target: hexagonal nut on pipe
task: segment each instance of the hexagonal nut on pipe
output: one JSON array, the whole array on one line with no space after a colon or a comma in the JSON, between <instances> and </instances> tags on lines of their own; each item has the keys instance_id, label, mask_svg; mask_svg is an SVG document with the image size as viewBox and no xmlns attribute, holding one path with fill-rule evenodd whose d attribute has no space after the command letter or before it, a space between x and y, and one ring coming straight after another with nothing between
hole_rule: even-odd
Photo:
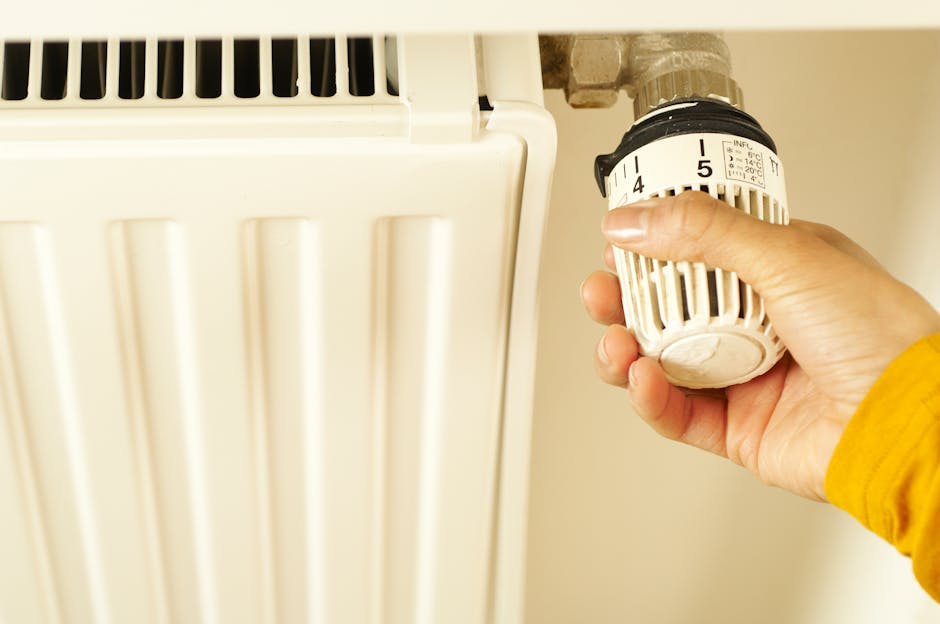
<instances>
[{"instance_id":1,"label":"hexagonal nut on pipe","mask_svg":"<svg viewBox=\"0 0 940 624\"><path fill-rule=\"evenodd\" d=\"M618 90L609 88L603 89L590 89L580 88L566 93L566 98L569 105L574 108L607 108L615 105L618 98Z\"/></svg>"},{"instance_id":2,"label":"hexagonal nut on pipe","mask_svg":"<svg viewBox=\"0 0 940 624\"><path fill-rule=\"evenodd\" d=\"M574 107L610 107L616 102L620 87L624 84L628 57L628 40L625 36L597 35L575 35L573 39L569 58L570 68L567 85L565 90L568 103Z\"/></svg>"}]
</instances>

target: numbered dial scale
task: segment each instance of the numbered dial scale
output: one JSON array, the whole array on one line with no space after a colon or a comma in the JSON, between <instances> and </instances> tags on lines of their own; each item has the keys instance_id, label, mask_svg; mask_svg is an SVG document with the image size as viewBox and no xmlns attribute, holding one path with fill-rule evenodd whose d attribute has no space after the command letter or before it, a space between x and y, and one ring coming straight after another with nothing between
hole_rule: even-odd
<instances>
[{"instance_id":1,"label":"numbered dial scale","mask_svg":"<svg viewBox=\"0 0 940 624\"><path fill-rule=\"evenodd\" d=\"M732 272L698 263L653 259L617 248L613 249L620 281L627 327L636 334L642 354L658 358L670 382L689 388L720 388L744 382L766 372L779 360L785 350L766 316L762 298ZM597 157L594 170L602 195L608 197L610 209L643 199L675 195L689 190L702 191L756 218L777 224L789 223L783 170L773 141L752 116L724 103L711 100L686 100L659 107L633 124L614 153Z\"/></svg>"}]
</instances>

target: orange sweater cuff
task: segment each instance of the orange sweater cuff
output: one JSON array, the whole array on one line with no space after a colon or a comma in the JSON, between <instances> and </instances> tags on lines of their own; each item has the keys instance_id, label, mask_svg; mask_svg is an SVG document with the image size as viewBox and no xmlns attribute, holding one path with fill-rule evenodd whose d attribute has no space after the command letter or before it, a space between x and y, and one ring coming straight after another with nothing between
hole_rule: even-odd
<instances>
[{"instance_id":1,"label":"orange sweater cuff","mask_svg":"<svg viewBox=\"0 0 940 624\"><path fill-rule=\"evenodd\" d=\"M920 582L936 600L940 600L940 334L918 341L891 363L869 392L848 425L834 453L826 475L825 490L830 502L852 514L864 525L894 545L901 553L912 556L915 574Z\"/></svg>"}]
</instances>

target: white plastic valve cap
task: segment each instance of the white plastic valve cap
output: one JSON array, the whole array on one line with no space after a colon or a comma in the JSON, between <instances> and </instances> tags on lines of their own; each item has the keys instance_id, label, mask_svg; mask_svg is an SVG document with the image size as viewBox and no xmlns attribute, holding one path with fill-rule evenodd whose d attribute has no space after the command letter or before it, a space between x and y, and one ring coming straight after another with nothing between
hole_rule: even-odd
<instances>
[{"instance_id":1,"label":"white plastic valve cap","mask_svg":"<svg viewBox=\"0 0 940 624\"><path fill-rule=\"evenodd\" d=\"M722 332L706 332L685 337L670 344L661 352L660 361L665 372L677 384L688 387L722 387L734 384L749 378L764 362L769 355L763 345L748 335L724 331Z\"/></svg>"}]
</instances>

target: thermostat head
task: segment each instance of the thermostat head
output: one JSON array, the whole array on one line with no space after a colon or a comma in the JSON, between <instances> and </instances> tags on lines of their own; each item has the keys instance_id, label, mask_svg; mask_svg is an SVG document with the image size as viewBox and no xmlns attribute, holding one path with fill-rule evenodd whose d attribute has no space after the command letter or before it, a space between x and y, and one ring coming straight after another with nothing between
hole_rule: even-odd
<instances>
[{"instance_id":1,"label":"thermostat head","mask_svg":"<svg viewBox=\"0 0 940 624\"><path fill-rule=\"evenodd\" d=\"M762 298L734 272L702 263L651 258L615 247L614 251L627 327L636 335L642 355L657 358L671 383L688 388L719 388L745 382L768 371L786 351L767 316ZM602 194L608 198L610 210L641 200L676 195L688 191L702 191L754 218L782 226L789 223L784 173L774 142L753 117L723 102L705 99L690 99L663 105L635 122L613 153L596 157L595 174Z\"/></svg>"}]
</instances>

